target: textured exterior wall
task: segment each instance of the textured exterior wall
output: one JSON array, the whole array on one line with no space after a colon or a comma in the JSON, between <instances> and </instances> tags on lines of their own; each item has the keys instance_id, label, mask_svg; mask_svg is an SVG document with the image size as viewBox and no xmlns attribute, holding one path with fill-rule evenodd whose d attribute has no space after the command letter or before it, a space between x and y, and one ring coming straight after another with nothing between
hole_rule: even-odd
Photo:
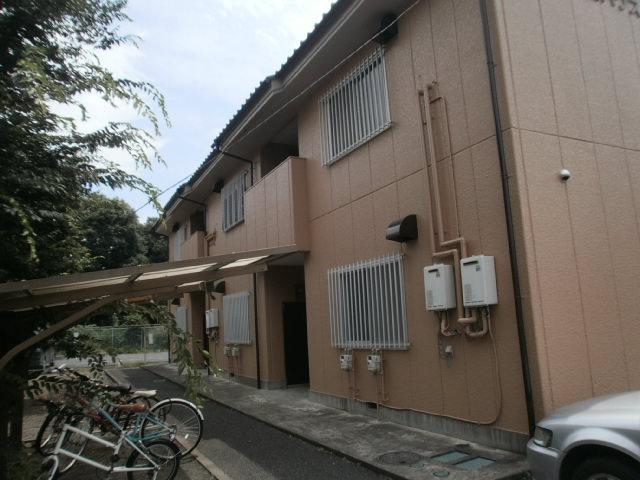
<instances>
[{"instance_id":1,"label":"textured exterior wall","mask_svg":"<svg viewBox=\"0 0 640 480\"><path fill-rule=\"evenodd\" d=\"M219 336L217 340L209 342L210 353L215 359L218 366L226 371L241 377L256 379L256 365L254 317L253 295L255 294L253 290L253 279L252 275L245 275L225 278L226 288L226 294L236 293L246 291L251 291L250 301L250 326L252 342L250 345L240 345L241 352L238 358L225 357L224 352L224 321L223 296L217 293L213 299L209 294L207 301L207 308L219 308L220 321ZM258 317L259 319L263 318L259 310Z\"/></svg>"},{"instance_id":2,"label":"textured exterior wall","mask_svg":"<svg viewBox=\"0 0 640 480\"><path fill-rule=\"evenodd\" d=\"M640 388L640 296L639 218L640 206L640 19L607 3L590 0L499 0L492 2L494 35L498 38L498 60L501 76L501 96L519 231L519 247L537 403L540 415L563 405L592 396ZM574 173L570 181L562 184L557 173L566 167Z\"/></svg>"},{"instance_id":3,"label":"textured exterior wall","mask_svg":"<svg viewBox=\"0 0 640 480\"><path fill-rule=\"evenodd\" d=\"M329 167L322 166L318 100L322 91L299 113L300 156L306 158L311 247L305 265L311 384L312 391L384 404L395 408L410 409L476 421L489 420L495 413L500 390L503 406L496 427L517 432L527 432L526 420L501 187L479 6L476 0L436 0L420 3L399 22L399 35L389 46L386 54L392 127ZM442 194L446 239L462 234L467 240L470 254L495 255L500 303L492 311L500 374L500 389L495 387L495 367L489 338L472 340L458 336L447 342L453 344L455 358L449 362L438 357L438 323L435 316L425 311L422 268L435 262L431 257L431 187L427 184L425 151L418 93L435 80L448 103L448 126L451 133L451 150L447 141L445 116L439 104L434 105L437 163ZM406 296L410 348L406 351L383 351L385 375L383 379L366 372L365 351L357 351L355 361L355 393L350 375L339 369L339 350L331 347L327 279L327 269L404 249ZM418 214L419 239L404 245L384 240L388 223L409 214ZM325 89L351 67L347 66L324 85Z\"/></svg>"},{"instance_id":4,"label":"textured exterior wall","mask_svg":"<svg viewBox=\"0 0 640 480\"><path fill-rule=\"evenodd\" d=\"M264 371L261 365L261 376L272 382L286 382L283 316L283 302L295 302L295 285L304 283L304 271L302 267L279 267L275 266L264 273L265 296L264 335L265 340L264 349Z\"/></svg>"},{"instance_id":5,"label":"textured exterior wall","mask_svg":"<svg viewBox=\"0 0 640 480\"><path fill-rule=\"evenodd\" d=\"M188 229L187 238L181 245L181 259L184 260L202 257L205 255L205 247L204 232L199 231L192 234L191 235ZM176 259L175 244L175 236L184 234L181 230L177 232L171 232L169 235L169 258L171 261Z\"/></svg>"},{"instance_id":6,"label":"textured exterior wall","mask_svg":"<svg viewBox=\"0 0 640 480\"><path fill-rule=\"evenodd\" d=\"M207 223L208 232L216 232L215 240L208 241L208 254L212 255L298 244L303 249L308 244L305 178L305 162L302 158L290 157L245 191L245 221L225 233L222 229L222 203L220 194L213 194L208 198Z\"/></svg>"}]
</instances>

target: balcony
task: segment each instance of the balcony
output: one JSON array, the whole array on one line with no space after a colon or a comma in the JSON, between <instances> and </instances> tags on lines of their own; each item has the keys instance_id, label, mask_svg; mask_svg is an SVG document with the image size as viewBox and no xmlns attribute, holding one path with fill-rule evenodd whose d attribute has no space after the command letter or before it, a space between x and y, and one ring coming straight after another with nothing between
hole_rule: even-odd
<instances>
[{"instance_id":1,"label":"balcony","mask_svg":"<svg viewBox=\"0 0 640 480\"><path fill-rule=\"evenodd\" d=\"M295 246L302 250L309 249L306 180L306 165L304 159L297 157L289 157L245 191L244 221L226 232L221 231L219 220L222 215L218 201L209 204L210 217L217 225L215 233L208 236L203 254L213 255L284 246Z\"/></svg>"},{"instance_id":2,"label":"balcony","mask_svg":"<svg viewBox=\"0 0 640 480\"><path fill-rule=\"evenodd\" d=\"M205 255L205 246L204 237L205 233L201 231L197 231L190 235L188 239L182 244L182 259L186 260L187 259L199 258Z\"/></svg>"}]
</instances>

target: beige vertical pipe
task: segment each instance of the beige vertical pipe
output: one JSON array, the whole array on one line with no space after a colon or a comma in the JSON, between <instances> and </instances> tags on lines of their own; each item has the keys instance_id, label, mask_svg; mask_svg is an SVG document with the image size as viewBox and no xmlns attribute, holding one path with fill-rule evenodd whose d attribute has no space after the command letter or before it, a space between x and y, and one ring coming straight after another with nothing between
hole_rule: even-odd
<instances>
[{"instance_id":1,"label":"beige vertical pipe","mask_svg":"<svg viewBox=\"0 0 640 480\"><path fill-rule=\"evenodd\" d=\"M471 316L467 315L463 307L460 259L467 256L466 240L461 236L444 241L444 232L436 155L431 114L431 104L439 100L445 101L443 97L439 96L432 100L426 92L420 91L419 96L421 101L420 110L426 135L426 142L428 146L428 155L432 162L433 176L429 173L428 159L425 164L427 187L427 191L433 190L433 202L435 206L435 214L438 237L437 244L436 239L435 227L431 229L432 245L432 258L446 258L453 257L456 283L456 306L458 317L457 321L466 326L477 322L475 312L471 311ZM456 248L437 252L439 248L450 247L459 245L460 253ZM433 219L434 210L430 208ZM433 90L430 85L428 91Z\"/></svg>"}]
</instances>

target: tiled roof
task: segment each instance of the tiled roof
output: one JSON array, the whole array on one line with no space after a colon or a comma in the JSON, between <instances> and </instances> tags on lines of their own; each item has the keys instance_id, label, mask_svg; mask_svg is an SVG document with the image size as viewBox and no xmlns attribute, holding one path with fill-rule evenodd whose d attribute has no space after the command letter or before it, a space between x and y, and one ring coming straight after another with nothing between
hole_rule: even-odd
<instances>
[{"instance_id":1,"label":"tiled roof","mask_svg":"<svg viewBox=\"0 0 640 480\"><path fill-rule=\"evenodd\" d=\"M192 186L215 159L218 146L223 145L226 138L241 121L248 112L256 105L263 94L268 91L272 80L284 78L308 52L313 43L325 33L331 26L336 18L342 14L351 0L335 0L330 8L303 41L298 46L274 74L263 79L236 112L212 143L212 150L187 181L176 190L164 207L165 212L179 197L187 186Z\"/></svg>"}]
</instances>

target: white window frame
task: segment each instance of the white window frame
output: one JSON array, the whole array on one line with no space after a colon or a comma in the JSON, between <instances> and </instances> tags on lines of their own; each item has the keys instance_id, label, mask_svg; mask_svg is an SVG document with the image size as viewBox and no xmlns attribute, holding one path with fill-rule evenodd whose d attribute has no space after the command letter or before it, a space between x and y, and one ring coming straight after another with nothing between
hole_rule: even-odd
<instances>
[{"instance_id":1,"label":"white window frame","mask_svg":"<svg viewBox=\"0 0 640 480\"><path fill-rule=\"evenodd\" d=\"M334 268L328 270L328 277L331 329L331 343L336 348L405 350L409 347L405 296L403 254L398 253Z\"/></svg>"},{"instance_id":2,"label":"white window frame","mask_svg":"<svg viewBox=\"0 0 640 480\"><path fill-rule=\"evenodd\" d=\"M391 124L384 48L379 47L326 93L320 100L322 139L322 161L325 166L330 165L390 127Z\"/></svg>"},{"instance_id":3,"label":"white window frame","mask_svg":"<svg viewBox=\"0 0 640 480\"><path fill-rule=\"evenodd\" d=\"M184 306L178 306L175 311L174 316L175 321L177 329L183 332L188 332L188 323L189 311L188 307Z\"/></svg>"},{"instance_id":4,"label":"white window frame","mask_svg":"<svg viewBox=\"0 0 640 480\"><path fill-rule=\"evenodd\" d=\"M252 341L251 339L250 310L250 297L251 293L247 291L223 295L223 312L224 340L225 344L251 345Z\"/></svg>"},{"instance_id":5,"label":"white window frame","mask_svg":"<svg viewBox=\"0 0 640 480\"><path fill-rule=\"evenodd\" d=\"M246 188L246 182L247 172L245 171L234 178L222 188L221 194L222 210L222 229L226 232L244 221L244 195Z\"/></svg>"}]
</instances>

